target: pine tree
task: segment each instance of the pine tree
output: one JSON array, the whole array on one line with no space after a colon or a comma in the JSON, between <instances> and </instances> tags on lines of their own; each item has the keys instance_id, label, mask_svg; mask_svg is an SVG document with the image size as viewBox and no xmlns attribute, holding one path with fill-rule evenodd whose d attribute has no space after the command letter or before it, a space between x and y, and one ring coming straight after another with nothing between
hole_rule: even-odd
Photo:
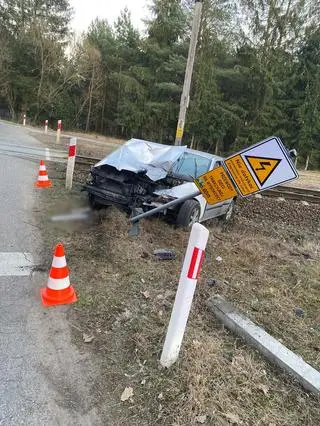
<instances>
[{"instance_id":1,"label":"pine tree","mask_svg":"<svg viewBox=\"0 0 320 426\"><path fill-rule=\"evenodd\" d=\"M59 78L60 67L65 59L63 49L69 29L68 25L71 14L68 1L64 0L47 1L5 0L0 3L0 40L6 46L6 60L3 64L5 76L2 93L10 106L13 116L19 111L27 112L37 120L48 101L48 95L52 87ZM6 66L10 63L10 67Z\"/></svg>"}]
</instances>

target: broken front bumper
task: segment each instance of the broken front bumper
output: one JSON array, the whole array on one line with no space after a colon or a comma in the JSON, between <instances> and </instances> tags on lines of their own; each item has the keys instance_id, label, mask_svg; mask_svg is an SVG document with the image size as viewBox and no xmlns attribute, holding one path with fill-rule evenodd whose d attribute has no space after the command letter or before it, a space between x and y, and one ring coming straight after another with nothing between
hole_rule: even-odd
<instances>
[{"instance_id":1,"label":"broken front bumper","mask_svg":"<svg viewBox=\"0 0 320 426\"><path fill-rule=\"evenodd\" d=\"M109 191L106 189L95 186L93 185L88 184L84 185L84 187L85 191L86 189L89 195L90 194L94 196L99 204L106 205L111 205L115 204L123 206L127 206L130 204L130 200L125 196L121 194Z\"/></svg>"}]
</instances>

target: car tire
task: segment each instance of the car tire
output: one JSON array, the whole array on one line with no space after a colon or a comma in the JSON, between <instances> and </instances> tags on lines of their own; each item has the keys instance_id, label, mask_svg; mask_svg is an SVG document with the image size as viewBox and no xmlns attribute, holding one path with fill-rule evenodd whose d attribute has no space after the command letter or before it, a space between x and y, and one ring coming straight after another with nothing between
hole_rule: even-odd
<instances>
[{"instance_id":1,"label":"car tire","mask_svg":"<svg viewBox=\"0 0 320 426\"><path fill-rule=\"evenodd\" d=\"M228 207L228 209L226 213L222 216L222 220L227 223L231 222L233 220L235 213L236 208L235 201L236 200L232 200Z\"/></svg>"},{"instance_id":2,"label":"car tire","mask_svg":"<svg viewBox=\"0 0 320 426\"><path fill-rule=\"evenodd\" d=\"M199 222L201 212L199 203L195 200L194 199L190 199L190 200L185 201L182 205L179 211L176 219L176 223L178 226L185 227L191 227L194 223Z\"/></svg>"},{"instance_id":3,"label":"car tire","mask_svg":"<svg viewBox=\"0 0 320 426\"><path fill-rule=\"evenodd\" d=\"M96 199L95 195L92 194L88 194L88 197L89 205L93 210L97 210L101 209L102 206L96 201Z\"/></svg>"}]
</instances>

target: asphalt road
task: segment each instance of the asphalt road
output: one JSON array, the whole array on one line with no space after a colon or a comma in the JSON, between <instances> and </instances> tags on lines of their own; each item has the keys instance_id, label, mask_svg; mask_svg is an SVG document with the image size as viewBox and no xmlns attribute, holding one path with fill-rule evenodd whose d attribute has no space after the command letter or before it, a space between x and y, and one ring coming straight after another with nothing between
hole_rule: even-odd
<instances>
[{"instance_id":1,"label":"asphalt road","mask_svg":"<svg viewBox=\"0 0 320 426\"><path fill-rule=\"evenodd\" d=\"M44 147L40 142L28 135L28 128L25 129L18 125L7 123L0 120L0 138L2 134L0 146L0 154L3 156L7 156L28 159L43 159L64 162L67 157L67 152L66 152L48 147ZM36 130L39 134L40 130Z\"/></svg>"},{"instance_id":2,"label":"asphalt road","mask_svg":"<svg viewBox=\"0 0 320 426\"><path fill-rule=\"evenodd\" d=\"M0 121L0 298L0 425L102 425L96 406L94 387L95 379L99 374L99 367L84 353L80 353L71 343L70 331L66 315L71 306L62 306L44 310L40 302L39 289L46 284L47 273L32 272L31 265L41 263L41 237L34 213L37 192L33 185L37 176L38 162L35 158L45 152L45 148L22 128L7 125ZM23 266L17 264L18 275L16 275L13 263L14 258L16 263L25 262ZM19 146L19 152L14 148Z\"/></svg>"}]
</instances>

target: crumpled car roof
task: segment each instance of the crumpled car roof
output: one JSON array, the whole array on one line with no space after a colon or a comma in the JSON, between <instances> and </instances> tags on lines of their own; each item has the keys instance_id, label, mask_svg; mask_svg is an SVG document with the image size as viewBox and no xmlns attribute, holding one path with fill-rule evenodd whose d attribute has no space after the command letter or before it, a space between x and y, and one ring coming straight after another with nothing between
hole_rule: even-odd
<instances>
[{"instance_id":1,"label":"crumpled car roof","mask_svg":"<svg viewBox=\"0 0 320 426\"><path fill-rule=\"evenodd\" d=\"M138 139L130 139L130 140L96 164L94 167L99 167L105 165L113 166L118 170L128 170L136 173L145 171L147 176L153 181L157 181L166 177L169 171L180 156L187 150L187 146L170 146Z\"/></svg>"}]
</instances>

